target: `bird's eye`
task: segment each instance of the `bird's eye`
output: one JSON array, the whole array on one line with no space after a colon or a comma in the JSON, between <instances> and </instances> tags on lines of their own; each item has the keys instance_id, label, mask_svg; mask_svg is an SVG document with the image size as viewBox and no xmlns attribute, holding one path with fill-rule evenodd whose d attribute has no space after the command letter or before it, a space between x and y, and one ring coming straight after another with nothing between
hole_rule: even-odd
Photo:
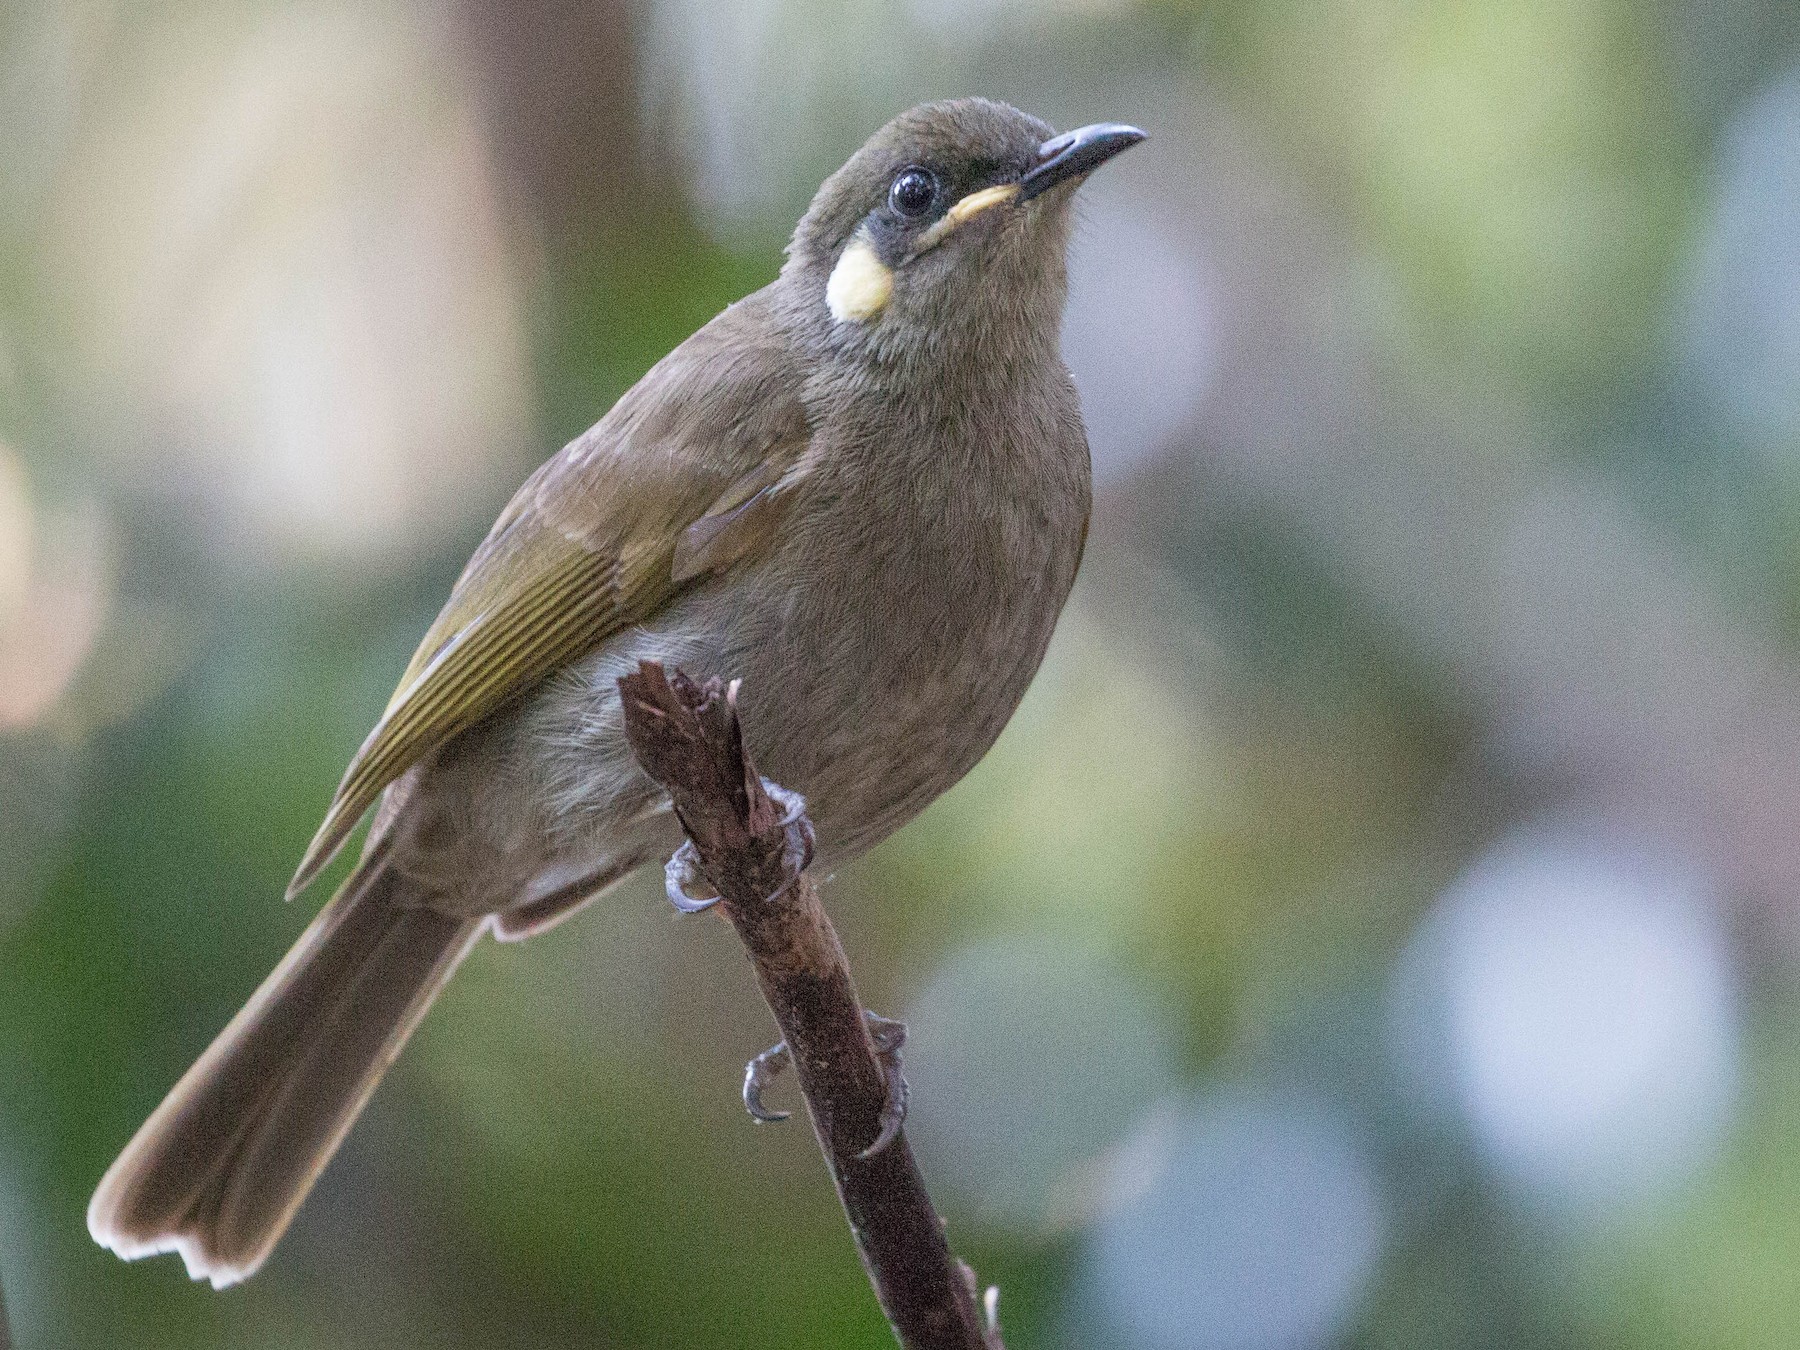
<instances>
[{"instance_id":1,"label":"bird's eye","mask_svg":"<svg viewBox=\"0 0 1800 1350\"><path fill-rule=\"evenodd\" d=\"M939 195L937 178L928 170L917 167L909 167L898 174L890 187L889 202L893 209L902 216L918 218L930 210Z\"/></svg>"}]
</instances>

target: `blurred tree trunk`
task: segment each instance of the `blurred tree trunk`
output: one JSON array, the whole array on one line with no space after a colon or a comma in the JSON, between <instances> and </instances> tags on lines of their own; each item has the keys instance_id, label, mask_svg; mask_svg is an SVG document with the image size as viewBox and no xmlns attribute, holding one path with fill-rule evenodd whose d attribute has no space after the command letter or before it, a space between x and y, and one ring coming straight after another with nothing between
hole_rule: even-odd
<instances>
[{"instance_id":1,"label":"blurred tree trunk","mask_svg":"<svg viewBox=\"0 0 1800 1350\"><path fill-rule=\"evenodd\" d=\"M543 242L554 251L666 210L677 197L670 175L653 164L653 142L641 134L638 54L639 6L627 0L458 0L455 11L459 34L475 74L495 156Z\"/></svg>"}]
</instances>

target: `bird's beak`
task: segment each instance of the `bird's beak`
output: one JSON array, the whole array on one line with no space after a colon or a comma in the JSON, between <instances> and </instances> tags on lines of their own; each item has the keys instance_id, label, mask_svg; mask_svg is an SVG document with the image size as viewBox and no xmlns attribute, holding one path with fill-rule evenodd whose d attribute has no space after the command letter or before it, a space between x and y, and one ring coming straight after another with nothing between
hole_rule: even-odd
<instances>
[{"instance_id":1,"label":"bird's beak","mask_svg":"<svg viewBox=\"0 0 1800 1350\"><path fill-rule=\"evenodd\" d=\"M1039 146L1037 163L1020 179L1017 201L1026 201L1057 185L1083 176L1114 156L1147 138L1147 133L1129 125L1105 123L1086 126L1054 137Z\"/></svg>"}]
</instances>

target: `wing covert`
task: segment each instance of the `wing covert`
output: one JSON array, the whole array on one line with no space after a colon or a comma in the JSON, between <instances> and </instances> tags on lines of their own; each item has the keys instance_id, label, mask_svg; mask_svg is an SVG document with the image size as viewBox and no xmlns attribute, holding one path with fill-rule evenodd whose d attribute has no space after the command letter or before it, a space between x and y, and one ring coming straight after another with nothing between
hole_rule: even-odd
<instances>
[{"instance_id":1,"label":"wing covert","mask_svg":"<svg viewBox=\"0 0 1800 1350\"><path fill-rule=\"evenodd\" d=\"M678 593L770 544L810 435L795 364L785 351L751 347L743 341L744 304L720 316L641 380L600 423L539 468L521 487L467 567L405 672L386 710L351 762L288 890L294 896L327 864L383 790L423 758L616 633L655 614ZM718 515L725 538L692 557L695 531L708 536Z\"/></svg>"}]
</instances>

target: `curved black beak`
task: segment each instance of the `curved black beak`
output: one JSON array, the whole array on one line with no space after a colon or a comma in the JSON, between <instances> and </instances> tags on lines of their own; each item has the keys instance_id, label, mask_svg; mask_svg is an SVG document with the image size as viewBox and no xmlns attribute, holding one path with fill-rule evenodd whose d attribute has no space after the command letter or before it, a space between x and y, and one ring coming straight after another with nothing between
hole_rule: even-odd
<instances>
[{"instance_id":1,"label":"curved black beak","mask_svg":"<svg viewBox=\"0 0 1800 1350\"><path fill-rule=\"evenodd\" d=\"M1114 156L1147 138L1147 133L1130 125L1106 123L1087 126L1054 137L1040 145L1037 163L1020 179L1019 201L1027 200L1060 183L1081 177Z\"/></svg>"}]
</instances>

